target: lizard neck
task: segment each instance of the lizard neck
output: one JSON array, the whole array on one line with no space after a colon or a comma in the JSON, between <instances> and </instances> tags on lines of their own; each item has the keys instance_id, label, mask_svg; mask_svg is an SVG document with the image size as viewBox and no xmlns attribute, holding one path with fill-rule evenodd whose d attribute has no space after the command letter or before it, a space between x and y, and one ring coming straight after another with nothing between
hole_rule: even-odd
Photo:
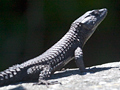
<instances>
[{"instance_id":1,"label":"lizard neck","mask_svg":"<svg viewBox=\"0 0 120 90\"><path fill-rule=\"evenodd\" d=\"M76 41L78 42L79 47L83 48L87 40L86 33L84 31L84 27L83 29L82 25L74 23L73 22L70 28L69 33L70 33L74 36L72 37L76 37Z\"/></svg>"}]
</instances>

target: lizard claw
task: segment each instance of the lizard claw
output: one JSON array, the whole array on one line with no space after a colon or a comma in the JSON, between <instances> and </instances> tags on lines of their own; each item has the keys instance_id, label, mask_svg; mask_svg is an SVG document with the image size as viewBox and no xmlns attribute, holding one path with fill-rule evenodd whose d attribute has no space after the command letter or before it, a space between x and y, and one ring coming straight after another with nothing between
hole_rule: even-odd
<instances>
[{"instance_id":1,"label":"lizard claw","mask_svg":"<svg viewBox=\"0 0 120 90\"><path fill-rule=\"evenodd\" d=\"M47 85L52 85L57 84L63 85L59 82L57 81L50 81L44 80L40 80L39 82L32 84L35 85L46 85L48 88L49 86Z\"/></svg>"}]
</instances>

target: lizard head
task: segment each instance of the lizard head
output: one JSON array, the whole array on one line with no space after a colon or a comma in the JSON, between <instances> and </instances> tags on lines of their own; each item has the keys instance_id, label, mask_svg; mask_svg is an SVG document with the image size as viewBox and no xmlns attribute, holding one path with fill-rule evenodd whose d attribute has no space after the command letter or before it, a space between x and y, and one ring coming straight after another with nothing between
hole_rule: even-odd
<instances>
[{"instance_id":1,"label":"lizard head","mask_svg":"<svg viewBox=\"0 0 120 90\"><path fill-rule=\"evenodd\" d=\"M73 22L73 23L77 25L77 28L81 34L79 35L82 35L83 39L84 39L82 43L83 43L84 46L85 43L90 37L94 32L99 24L101 23L107 14L107 9L105 8L102 9L94 10L86 12L86 13Z\"/></svg>"}]
</instances>

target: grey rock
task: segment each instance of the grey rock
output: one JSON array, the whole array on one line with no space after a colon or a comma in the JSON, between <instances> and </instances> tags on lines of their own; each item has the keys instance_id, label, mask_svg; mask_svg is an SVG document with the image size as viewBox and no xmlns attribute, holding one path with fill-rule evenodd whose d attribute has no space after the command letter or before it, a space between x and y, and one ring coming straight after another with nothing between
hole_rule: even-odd
<instances>
[{"instance_id":1,"label":"grey rock","mask_svg":"<svg viewBox=\"0 0 120 90\"><path fill-rule=\"evenodd\" d=\"M50 80L48 81L57 81L61 83L61 84L48 85L50 86L48 87L45 85L32 85L36 82L26 82L24 83L22 82L11 85L0 87L0 90L120 90L120 62L111 62L113 63L109 63L95 66L93 66L89 68L85 68L87 69L86 72L81 73L78 69L79 68L71 69L67 69L63 71L59 71L55 72L54 76L53 74Z\"/></svg>"}]
</instances>

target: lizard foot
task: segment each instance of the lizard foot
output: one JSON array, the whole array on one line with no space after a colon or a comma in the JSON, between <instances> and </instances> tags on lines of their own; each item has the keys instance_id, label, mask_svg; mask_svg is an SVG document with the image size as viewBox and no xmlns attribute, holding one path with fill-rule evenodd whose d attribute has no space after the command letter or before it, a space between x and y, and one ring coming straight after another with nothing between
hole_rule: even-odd
<instances>
[{"instance_id":1,"label":"lizard foot","mask_svg":"<svg viewBox=\"0 0 120 90\"><path fill-rule=\"evenodd\" d=\"M50 81L44 80L40 80L40 81L32 85L46 85L48 88L48 85L61 84L62 85L60 82L56 81Z\"/></svg>"}]
</instances>

